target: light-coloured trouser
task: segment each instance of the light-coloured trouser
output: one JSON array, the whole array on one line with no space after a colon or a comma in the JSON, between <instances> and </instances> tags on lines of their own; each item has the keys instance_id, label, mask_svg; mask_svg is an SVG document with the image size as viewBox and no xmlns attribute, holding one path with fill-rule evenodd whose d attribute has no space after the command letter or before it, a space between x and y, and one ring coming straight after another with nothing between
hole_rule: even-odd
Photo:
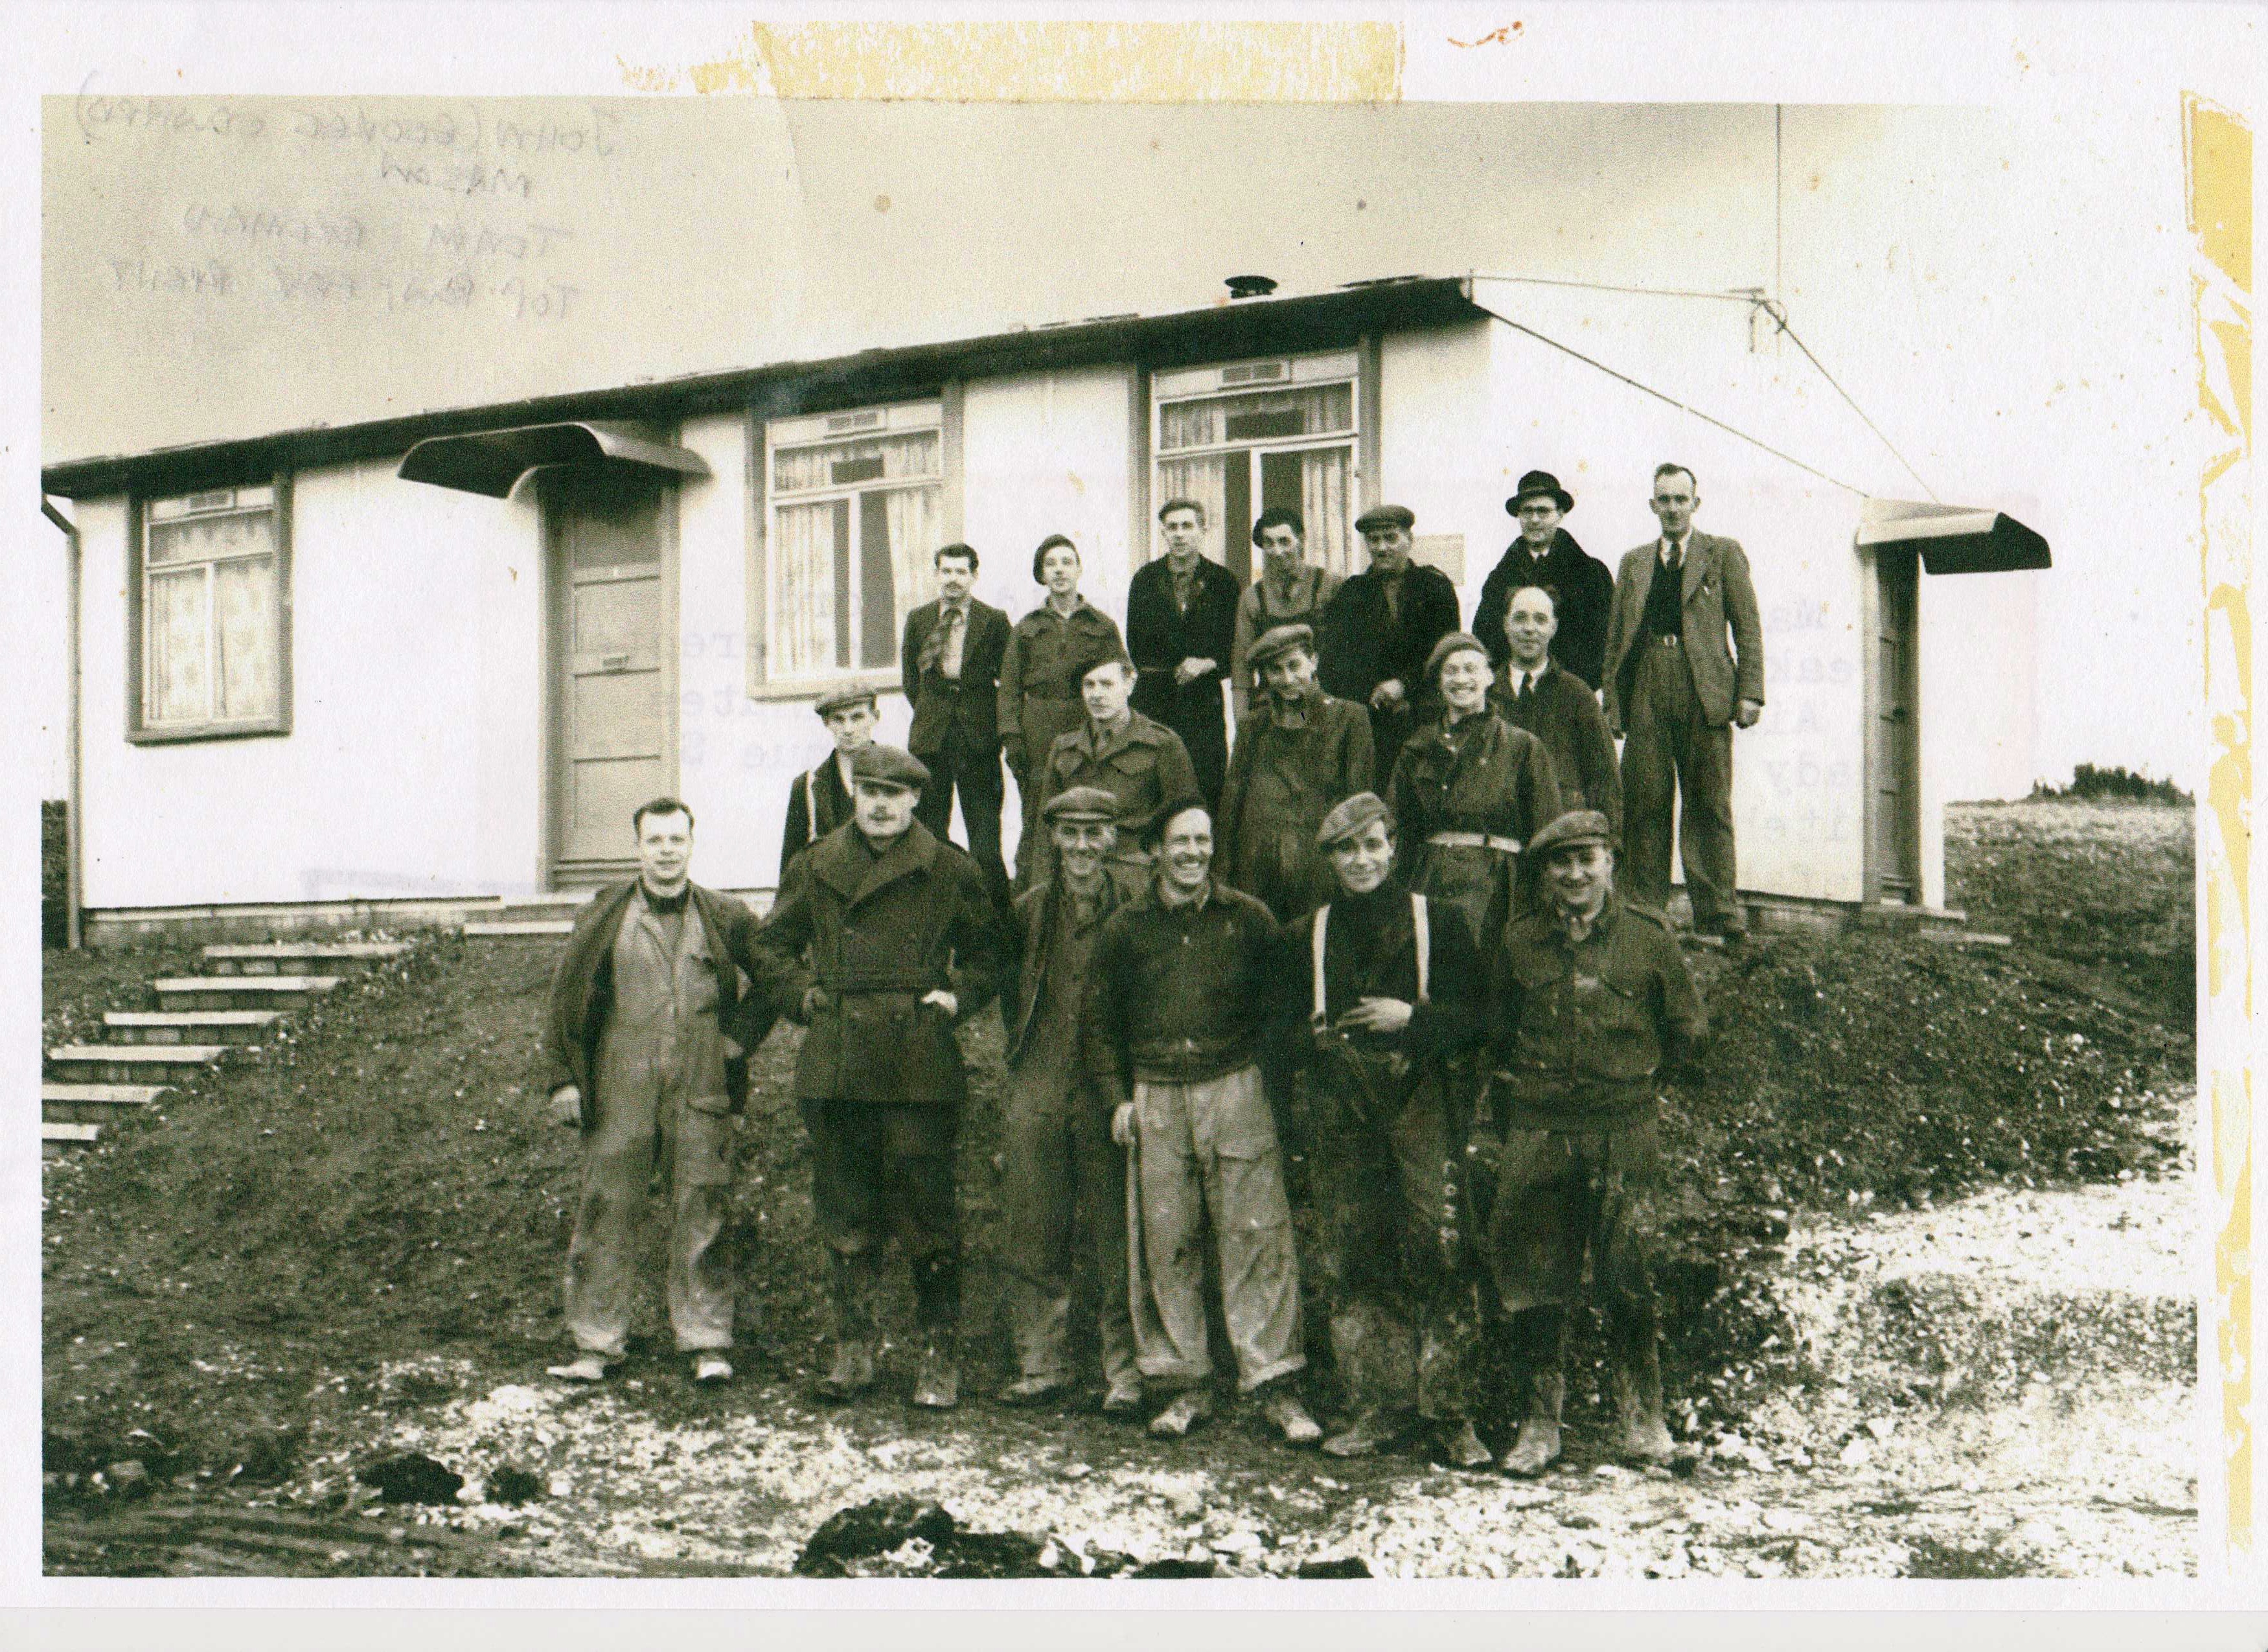
<instances>
[{"instance_id":1,"label":"light-coloured trouser","mask_svg":"<svg viewBox=\"0 0 2268 1652\"><path fill-rule=\"evenodd\" d=\"M1225 1319L1241 1388L1247 1391L1305 1366L1297 1263L1279 1146L1256 1066L1195 1084L1136 1082L1134 1096L1138 1137L1129 1176L1130 1295L1138 1361L1145 1375L1187 1384L1204 1381L1211 1372L1204 1289L1204 1235L1209 1215L1218 1252Z\"/></svg>"},{"instance_id":2,"label":"light-coloured trouser","mask_svg":"<svg viewBox=\"0 0 2268 1652\"><path fill-rule=\"evenodd\" d=\"M1090 1228L1101 1375L1114 1387L1134 1381L1137 1367L1128 1302L1123 1153L1110 1138L1108 1117L1086 1085L1031 1060L1009 1074L1003 1125L1005 1163L1001 1190L1001 1258L1006 1272L1005 1293L1020 1372L1026 1378L1067 1379L1073 1375L1070 1332L1075 1276L1080 1272L1075 1244L1082 1225Z\"/></svg>"},{"instance_id":3,"label":"light-coloured trouser","mask_svg":"<svg viewBox=\"0 0 2268 1652\"><path fill-rule=\"evenodd\" d=\"M565 1316L577 1348L612 1360L622 1358L634 1299L637 1233L658 1161L671 1216L666 1295L673 1333L680 1351L726 1348L733 1341L734 1302L732 1273L717 1244L725 1227L731 1179L732 1126L723 1095L692 1103L672 1097L657 1101L650 1090L601 1106L599 1124L585 1145L583 1183L565 1281Z\"/></svg>"}]
</instances>

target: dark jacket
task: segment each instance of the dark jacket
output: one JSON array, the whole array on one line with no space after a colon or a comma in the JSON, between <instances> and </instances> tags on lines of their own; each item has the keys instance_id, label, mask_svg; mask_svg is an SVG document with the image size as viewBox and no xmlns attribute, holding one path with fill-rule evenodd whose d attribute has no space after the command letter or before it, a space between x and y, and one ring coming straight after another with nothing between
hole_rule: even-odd
<instances>
[{"instance_id":1,"label":"dark jacket","mask_svg":"<svg viewBox=\"0 0 2268 1652\"><path fill-rule=\"evenodd\" d=\"M1284 727L1273 697L1263 690L1250 715L1241 724L1221 799L1215 844L1230 883L1267 903L1278 917L1287 921L1329 896L1331 874L1314 840L1322 819L1339 801L1374 786L1373 732L1366 709L1317 691L1309 697L1300 727Z\"/></svg>"},{"instance_id":2,"label":"dark jacket","mask_svg":"<svg viewBox=\"0 0 2268 1652\"><path fill-rule=\"evenodd\" d=\"M1615 748L1595 696L1580 679L1553 661L1533 687L1525 706L1516 702L1509 690L1510 666L1504 667L1491 694L1491 707L1508 723L1535 736L1549 755L1563 809L1588 808L1605 814L1619 837L1621 823L1621 782Z\"/></svg>"},{"instance_id":3,"label":"dark jacket","mask_svg":"<svg viewBox=\"0 0 2268 1652\"><path fill-rule=\"evenodd\" d=\"M1025 1049L1041 992L1052 962L1049 954L1057 883L1044 881L1017 896L1012 905L1013 921L1007 933L1012 948L1005 964L1000 996L1005 1037L1005 1060L1012 1070ZM1140 896L1145 881L1140 870L1106 863L1096 924L1099 927L1118 908Z\"/></svg>"},{"instance_id":4,"label":"dark jacket","mask_svg":"<svg viewBox=\"0 0 2268 1652\"><path fill-rule=\"evenodd\" d=\"M780 879L784 882L792 862L804 850L852 819L852 800L842 780L836 756L831 751L826 761L792 781L782 843Z\"/></svg>"},{"instance_id":5,"label":"dark jacket","mask_svg":"<svg viewBox=\"0 0 2268 1652\"><path fill-rule=\"evenodd\" d=\"M1030 763L1044 760L1055 738L1079 726L1086 717L1079 681L1085 667L1123 646L1116 624L1108 616L1082 599L1067 617L1058 617L1045 602L1013 623L1001 666L996 698L998 735L1020 785Z\"/></svg>"},{"instance_id":6,"label":"dark jacket","mask_svg":"<svg viewBox=\"0 0 2268 1652\"><path fill-rule=\"evenodd\" d=\"M1091 721L1057 738L1048 753L1036 780L1040 806L1062 791L1089 785L1108 791L1118 800L1118 858L1135 859L1139 832L1166 802L1190 795L1196 789L1194 771L1186 749L1175 733L1137 712L1116 734L1099 741ZM1020 858L1027 872L1027 883L1035 884L1052 875L1053 837L1043 830L1035 831Z\"/></svg>"},{"instance_id":7,"label":"dark jacket","mask_svg":"<svg viewBox=\"0 0 2268 1652\"><path fill-rule=\"evenodd\" d=\"M958 740L961 749L983 753L998 746L998 684L1011 630L1006 614L972 597L968 601L968 634L963 639L962 670L957 682L944 678L933 665L922 664L926 646L939 623L941 603L934 601L917 607L906 617L902 650L902 683L913 713L906 748L917 756L931 756L944 750L949 737Z\"/></svg>"},{"instance_id":8,"label":"dark jacket","mask_svg":"<svg viewBox=\"0 0 2268 1652\"><path fill-rule=\"evenodd\" d=\"M1737 542L1695 530L1690 535L1682 573L1683 648L1705 719L1712 727L1728 725L1741 699L1764 701L1764 667L1761 619L1745 554ZM1660 539L1625 552L1616 582L1608 638L1604 708L1610 730L1623 732L1645 605L1660 564Z\"/></svg>"},{"instance_id":9,"label":"dark jacket","mask_svg":"<svg viewBox=\"0 0 2268 1652\"><path fill-rule=\"evenodd\" d=\"M1294 977L1282 933L1266 909L1250 897L1214 881L1201 902L1168 908L1152 888L1114 913L1096 941L1086 998L1085 1061L1097 1096L1111 1106L1128 1099L1134 1081L1195 1083L1223 1076L1256 1062L1277 1062L1283 1053L1287 1014L1297 1008L1287 990Z\"/></svg>"},{"instance_id":10,"label":"dark jacket","mask_svg":"<svg viewBox=\"0 0 2268 1652\"><path fill-rule=\"evenodd\" d=\"M1659 1078L1693 1064L1707 1029L1706 1014L1668 924L1659 914L1610 894L1599 921L1583 942L1570 941L1557 914L1541 911L1523 914L1509 926L1491 962L1486 1015L1498 1076L1492 1092L1512 1129L1584 1130L1631 1123L1654 1105Z\"/></svg>"},{"instance_id":11,"label":"dark jacket","mask_svg":"<svg viewBox=\"0 0 2268 1652\"><path fill-rule=\"evenodd\" d=\"M1325 927L1323 1021L1327 1027L1366 997L1395 998L1413 1005L1411 1021L1400 1035L1356 1034L1349 1041L1365 1052L1399 1051L1410 1057L1453 1055L1472 1045L1481 1036L1480 1011L1485 983L1484 965L1461 914L1453 905L1428 902L1428 990L1422 999L1418 992L1412 896L1398 880L1390 880L1367 896L1336 896L1329 904L1332 918ZM1299 1004L1309 1026L1314 1027L1314 940L1318 914L1311 912L1290 927L1287 938L1301 985ZM1304 1046L1310 1059L1317 1042L1310 1038Z\"/></svg>"},{"instance_id":12,"label":"dark jacket","mask_svg":"<svg viewBox=\"0 0 2268 1652\"><path fill-rule=\"evenodd\" d=\"M826 999L809 1018L795 1073L798 1101L849 1100L874 1103L959 1104L966 1096L966 1077L953 1025L979 1012L997 991L1002 945L984 878L967 852L939 840L917 822L877 856L854 825L840 828L798 857L760 935L761 945L776 957L774 1001L780 1012L803 1022L806 989L822 987ZM919 999L940 987L958 995L957 1018Z\"/></svg>"},{"instance_id":13,"label":"dark jacket","mask_svg":"<svg viewBox=\"0 0 2268 1652\"><path fill-rule=\"evenodd\" d=\"M1390 616L1383 579L1372 570L1346 579L1327 608L1319 636L1319 680L1330 694L1366 705L1373 690L1384 682L1399 679L1413 708L1432 700L1433 686L1423 681L1425 665L1436 641L1460 626L1460 604L1454 584L1440 570L1412 562L1404 574L1397 621Z\"/></svg>"},{"instance_id":14,"label":"dark jacket","mask_svg":"<svg viewBox=\"0 0 2268 1652\"><path fill-rule=\"evenodd\" d=\"M1523 846L1535 831L1561 812L1558 786L1542 742L1490 711L1476 713L1479 725L1454 740L1438 718L1403 747L1387 795L1397 822L1397 859L1411 888L1460 906L1474 936L1487 945L1517 902L1519 856L1492 847L1432 844L1435 833L1479 833Z\"/></svg>"},{"instance_id":15,"label":"dark jacket","mask_svg":"<svg viewBox=\"0 0 2268 1652\"><path fill-rule=\"evenodd\" d=\"M613 1001L613 948L637 885L634 878L601 888L579 913L553 977L549 998L543 1045L546 1095L571 1084L582 1094L581 1125L585 1135L595 1128L604 1101L594 1085L597 1052ZM718 1009L719 1029L744 1054L725 1063L726 1089L734 1112L744 1107L747 1096L747 1059L773 1027L779 973L777 961L761 946L758 920L739 899L690 884L690 906L704 926L711 956L738 967L720 972Z\"/></svg>"},{"instance_id":16,"label":"dark jacket","mask_svg":"<svg viewBox=\"0 0 2268 1652\"><path fill-rule=\"evenodd\" d=\"M1601 686L1615 579L1604 564L1588 555L1563 527L1544 558L1533 557L1522 539L1516 538L1484 581L1471 629L1487 648L1492 662L1501 668L1511 656L1503 625L1513 592L1527 585L1546 586L1557 592L1557 628L1550 645L1550 657L1594 690Z\"/></svg>"},{"instance_id":17,"label":"dark jacket","mask_svg":"<svg viewBox=\"0 0 2268 1652\"><path fill-rule=\"evenodd\" d=\"M1136 710L1172 727L1201 718L1225 725L1221 685L1231 669L1240 590L1235 576L1221 564L1200 555L1196 564L1197 588L1186 615L1174 605L1169 562L1162 557L1137 570L1129 584L1125 638L1138 675L1131 702ZM1185 658L1211 659L1214 667L1184 684L1175 683L1175 671Z\"/></svg>"}]
</instances>

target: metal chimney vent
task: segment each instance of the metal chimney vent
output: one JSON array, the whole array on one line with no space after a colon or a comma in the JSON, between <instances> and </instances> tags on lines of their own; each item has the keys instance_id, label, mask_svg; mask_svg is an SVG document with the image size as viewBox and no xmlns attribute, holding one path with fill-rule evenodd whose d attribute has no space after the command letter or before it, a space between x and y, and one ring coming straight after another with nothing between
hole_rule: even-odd
<instances>
[{"instance_id":1,"label":"metal chimney vent","mask_svg":"<svg viewBox=\"0 0 2268 1652\"><path fill-rule=\"evenodd\" d=\"M1233 299L1238 300L1268 296L1276 290L1278 284L1272 278L1257 275L1240 275L1227 277L1226 283Z\"/></svg>"}]
</instances>

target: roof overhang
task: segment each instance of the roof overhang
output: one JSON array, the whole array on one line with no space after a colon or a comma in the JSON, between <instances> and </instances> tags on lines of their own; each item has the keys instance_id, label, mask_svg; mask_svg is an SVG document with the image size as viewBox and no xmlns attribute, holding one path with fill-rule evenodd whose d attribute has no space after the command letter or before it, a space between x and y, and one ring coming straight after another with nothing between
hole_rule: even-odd
<instances>
[{"instance_id":1,"label":"roof overhang","mask_svg":"<svg viewBox=\"0 0 2268 1652\"><path fill-rule=\"evenodd\" d=\"M549 423L427 438L411 447L396 472L401 478L504 499L527 474L539 468L614 461L680 475L705 477L711 469L697 454L659 439L659 434L621 423L584 421Z\"/></svg>"},{"instance_id":2,"label":"roof overhang","mask_svg":"<svg viewBox=\"0 0 2268 1652\"><path fill-rule=\"evenodd\" d=\"M1932 575L2041 570L2052 566L2050 547L2043 536L2005 513L1992 510L1872 498L1865 501L1856 542L1862 549L1903 549L1918 552L1924 568Z\"/></svg>"}]
</instances>

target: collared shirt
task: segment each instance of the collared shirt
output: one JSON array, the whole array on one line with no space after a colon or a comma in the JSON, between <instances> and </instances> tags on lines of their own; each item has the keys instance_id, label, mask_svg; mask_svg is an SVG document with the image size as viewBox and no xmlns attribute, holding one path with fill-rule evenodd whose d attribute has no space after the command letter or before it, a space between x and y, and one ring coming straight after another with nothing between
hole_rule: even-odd
<instances>
[{"instance_id":1,"label":"collared shirt","mask_svg":"<svg viewBox=\"0 0 2268 1652\"><path fill-rule=\"evenodd\" d=\"M1169 556L1167 559L1167 569L1174 600L1178 609L1185 615L1196 594L1198 576L1197 559L1193 557L1185 570L1175 565Z\"/></svg>"},{"instance_id":2,"label":"collared shirt","mask_svg":"<svg viewBox=\"0 0 2268 1652\"><path fill-rule=\"evenodd\" d=\"M1552 663L1548 657L1543 664L1532 671L1525 671L1515 666L1508 666L1506 681L1510 693L1516 698L1537 687L1551 668Z\"/></svg>"},{"instance_id":3,"label":"collared shirt","mask_svg":"<svg viewBox=\"0 0 2268 1652\"><path fill-rule=\"evenodd\" d=\"M1683 538L1674 541L1664 535L1658 542L1658 558L1665 568L1681 566L1690 547L1692 529L1689 529Z\"/></svg>"}]
</instances>

